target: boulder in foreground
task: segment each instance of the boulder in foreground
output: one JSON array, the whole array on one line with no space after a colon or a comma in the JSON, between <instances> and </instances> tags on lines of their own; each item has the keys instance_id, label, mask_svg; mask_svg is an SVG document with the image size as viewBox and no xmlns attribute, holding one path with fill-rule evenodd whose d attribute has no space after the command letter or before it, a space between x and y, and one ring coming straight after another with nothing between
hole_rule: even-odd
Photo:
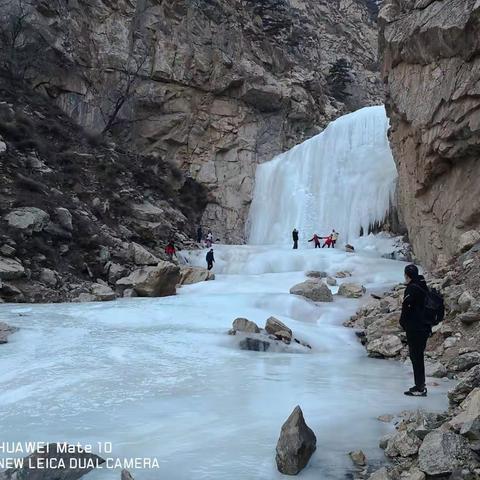
<instances>
[{"instance_id":1,"label":"boulder in foreground","mask_svg":"<svg viewBox=\"0 0 480 480\"><path fill-rule=\"evenodd\" d=\"M304 419L301 407L297 405L282 427L276 450L276 461L278 470L283 474L292 475L298 474L307 464L316 449L316 437L313 431L307 425Z\"/></svg>"}]
</instances>

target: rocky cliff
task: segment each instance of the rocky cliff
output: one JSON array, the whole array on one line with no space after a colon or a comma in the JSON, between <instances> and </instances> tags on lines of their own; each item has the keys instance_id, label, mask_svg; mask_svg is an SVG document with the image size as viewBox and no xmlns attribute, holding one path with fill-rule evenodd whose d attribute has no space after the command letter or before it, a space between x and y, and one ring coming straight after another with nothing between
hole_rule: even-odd
<instances>
[{"instance_id":1,"label":"rocky cliff","mask_svg":"<svg viewBox=\"0 0 480 480\"><path fill-rule=\"evenodd\" d=\"M203 187L184 175L174 166L156 157L128 152L101 138L87 134L47 98L0 77L0 302L88 300L110 300L116 296L113 288L124 294L117 281L142 267L156 265L165 256L163 249L171 238L179 247L192 245L195 232L194 226L200 219L207 200L207 193Z\"/></svg>"},{"instance_id":2,"label":"rocky cliff","mask_svg":"<svg viewBox=\"0 0 480 480\"><path fill-rule=\"evenodd\" d=\"M372 0L118 0L95 0L88 2L77 0L2 0L3 26L13 23L19 31L16 40L7 45L5 63L53 101L78 123L94 131L103 131L122 139L130 147L173 162L183 171L209 188L211 195L202 221L223 240L239 242L244 241L244 224L251 198L255 166L313 134L335 117L362 106L381 103L383 94L376 61L377 35L374 20L378 3Z\"/></svg>"},{"instance_id":3,"label":"rocky cliff","mask_svg":"<svg viewBox=\"0 0 480 480\"><path fill-rule=\"evenodd\" d=\"M476 237L480 224L479 198L480 148L480 4L477 0L386 0L379 15L382 71L387 97L386 103L391 122L390 138L399 173L399 206L417 257L428 266L442 264L458 252L463 234L473 230L469 235Z\"/></svg>"}]
</instances>

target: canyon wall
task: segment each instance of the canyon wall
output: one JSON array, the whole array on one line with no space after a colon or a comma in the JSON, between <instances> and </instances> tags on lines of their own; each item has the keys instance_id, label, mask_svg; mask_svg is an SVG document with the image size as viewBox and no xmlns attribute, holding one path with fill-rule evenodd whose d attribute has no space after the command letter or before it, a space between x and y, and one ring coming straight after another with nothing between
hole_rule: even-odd
<instances>
[{"instance_id":1,"label":"canyon wall","mask_svg":"<svg viewBox=\"0 0 480 480\"><path fill-rule=\"evenodd\" d=\"M1 16L16 15L22 17L21 50L24 69L22 74L38 91L47 95L78 123L96 132L103 130L140 152L155 155L174 164L209 189L209 201L203 217L204 225L211 228L222 241L239 242L244 241L244 225L250 203L256 165L314 134L339 115L363 106L382 103L383 87L379 77L377 59L376 2L371 0L117 0L50 0L2 0Z\"/></svg>"},{"instance_id":2,"label":"canyon wall","mask_svg":"<svg viewBox=\"0 0 480 480\"><path fill-rule=\"evenodd\" d=\"M386 104L391 123L390 139L399 173L399 206L418 260L429 266L442 264L458 252L460 236L467 231L480 229L480 54L480 2L476 0L385 0L379 15L382 74L386 87Z\"/></svg>"}]
</instances>

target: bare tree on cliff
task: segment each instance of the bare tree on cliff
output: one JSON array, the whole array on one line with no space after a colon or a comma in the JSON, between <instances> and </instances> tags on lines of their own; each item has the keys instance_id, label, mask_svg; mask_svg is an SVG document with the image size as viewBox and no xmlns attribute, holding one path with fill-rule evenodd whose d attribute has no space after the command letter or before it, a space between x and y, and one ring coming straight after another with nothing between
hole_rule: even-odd
<instances>
[{"instance_id":1,"label":"bare tree on cliff","mask_svg":"<svg viewBox=\"0 0 480 480\"><path fill-rule=\"evenodd\" d=\"M40 58L39 54L43 44L42 40L31 26L29 19L31 12L32 6L31 2L23 0L0 0L0 69L14 80L24 80L28 72L38 65Z\"/></svg>"},{"instance_id":2,"label":"bare tree on cliff","mask_svg":"<svg viewBox=\"0 0 480 480\"><path fill-rule=\"evenodd\" d=\"M103 134L110 132L113 128L122 122L120 115L125 106L130 102L135 95L139 82L142 76L141 71L149 57L149 50L144 48L139 56L132 56L125 67L120 69L115 69L114 72L119 76L119 80L115 87L108 93L106 99L107 107L101 107L100 110L105 125L102 131Z\"/></svg>"}]
</instances>

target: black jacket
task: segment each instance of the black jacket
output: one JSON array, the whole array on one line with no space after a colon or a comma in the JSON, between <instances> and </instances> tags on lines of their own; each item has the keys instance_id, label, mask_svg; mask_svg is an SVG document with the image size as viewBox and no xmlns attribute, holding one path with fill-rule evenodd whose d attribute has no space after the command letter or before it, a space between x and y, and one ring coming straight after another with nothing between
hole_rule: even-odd
<instances>
[{"instance_id":1,"label":"black jacket","mask_svg":"<svg viewBox=\"0 0 480 480\"><path fill-rule=\"evenodd\" d=\"M292 233L292 237L294 241L298 241L299 237L298 231L294 230Z\"/></svg>"},{"instance_id":2,"label":"black jacket","mask_svg":"<svg viewBox=\"0 0 480 480\"><path fill-rule=\"evenodd\" d=\"M208 253L207 251L206 257L206 261L209 263L213 263L215 261L214 258L214 253L209 251Z\"/></svg>"},{"instance_id":3,"label":"black jacket","mask_svg":"<svg viewBox=\"0 0 480 480\"><path fill-rule=\"evenodd\" d=\"M412 280L407 286L404 295L400 320L400 324L407 333L413 333L417 332L422 333L431 333L431 327L424 322L424 310L425 298L428 291L428 287L423 276L420 275L417 280Z\"/></svg>"}]
</instances>

